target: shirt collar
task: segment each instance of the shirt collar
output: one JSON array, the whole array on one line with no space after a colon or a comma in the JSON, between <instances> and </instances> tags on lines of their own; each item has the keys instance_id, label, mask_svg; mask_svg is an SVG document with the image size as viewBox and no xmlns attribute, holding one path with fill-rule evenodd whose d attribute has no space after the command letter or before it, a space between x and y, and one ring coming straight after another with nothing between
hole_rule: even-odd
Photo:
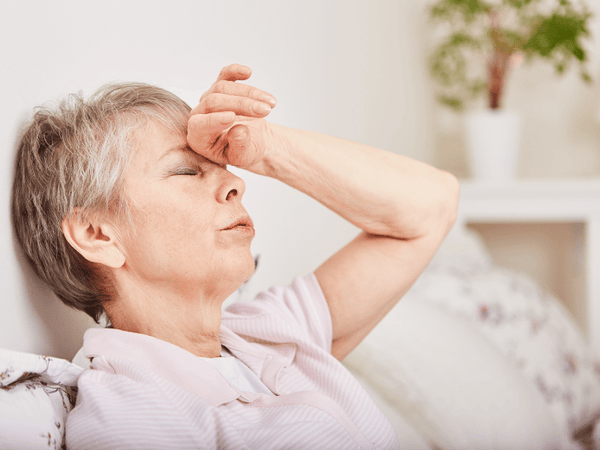
<instances>
[{"instance_id":1,"label":"shirt collar","mask_svg":"<svg viewBox=\"0 0 600 450\"><path fill-rule=\"evenodd\" d=\"M242 394L228 383L215 367L191 353L175 345L151 336L114 329L93 328L86 331L84 335L84 353L87 358L101 358L117 374L115 362L120 361L138 366L157 376L167 380L193 394L198 396L213 406L217 406L239 399L243 401L252 401L253 395ZM249 342L222 325L219 336L222 344L236 357L250 367L270 390L279 395L278 377L283 368L290 366L295 357L297 346L292 343L276 343L270 344L267 351L264 345Z\"/></svg>"},{"instance_id":2,"label":"shirt collar","mask_svg":"<svg viewBox=\"0 0 600 450\"><path fill-rule=\"evenodd\" d=\"M252 370L257 374L262 382L274 393L280 394L280 388L278 384L279 379L279 375L283 369L290 366L294 360L297 349L297 344L293 343L265 343L249 342L226 327L222 325L219 336L222 344L236 357L246 364Z\"/></svg>"},{"instance_id":3,"label":"shirt collar","mask_svg":"<svg viewBox=\"0 0 600 450\"><path fill-rule=\"evenodd\" d=\"M128 363L144 369L156 376L167 380L189 392L201 398L213 406L218 406L232 401L240 397L240 393L229 384L214 367L191 353L171 343L146 335L114 329L104 329L94 328L86 331L84 335L84 351L87 358L101 358L115 373L119 373L116 367L120 367Z\"/></svg>"}]
</instances>

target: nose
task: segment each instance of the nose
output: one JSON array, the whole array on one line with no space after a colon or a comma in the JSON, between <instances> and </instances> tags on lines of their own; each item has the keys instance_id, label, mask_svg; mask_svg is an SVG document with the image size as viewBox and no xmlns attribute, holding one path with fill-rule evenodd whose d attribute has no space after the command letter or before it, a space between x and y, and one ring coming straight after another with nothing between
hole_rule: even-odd
<instances>
[{"instance_id":1,"label":"nose","mask_svg":"<svg viewBox=\"0 0 600 450\"><path fill-rule=\"evenodd\" d=\"M221 175L222 179L220 185L217 195L218 201L223 202L236 201L241 202L243 196L246 188L245 183L242 179L223 168Z\"/></svg>"}]
</instances>

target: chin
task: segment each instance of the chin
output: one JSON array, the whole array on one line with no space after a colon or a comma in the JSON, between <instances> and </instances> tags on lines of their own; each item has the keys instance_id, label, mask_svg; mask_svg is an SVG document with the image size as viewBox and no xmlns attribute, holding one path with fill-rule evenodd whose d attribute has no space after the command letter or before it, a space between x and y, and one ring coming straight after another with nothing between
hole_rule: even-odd
<instances>
[{"instance_id":1,"label":"chin","mask_svg":"<svg viewBox=\"0 0 600 450\"><path fill-rule=\"evenodd\" d=\"M253 275L257 267L258 261L258 255L256 258L252 257L247 266L246 270L246 274L242 284L247 282Z\"/></svg>"},{"instance_id":2,"label":"chin","mask_svg":"<svg viewBox=\"0 0 600 450\"><path fill-rule=\"evenodd\" d=\"M248 255L241 258L237 261L234 267L231 267L229 272L231 281L236 286L232 286L233 292L239 288L251 278L255 271L256 266L255 261L253 256L249 253Z\"/></svg>"}]
</instances>

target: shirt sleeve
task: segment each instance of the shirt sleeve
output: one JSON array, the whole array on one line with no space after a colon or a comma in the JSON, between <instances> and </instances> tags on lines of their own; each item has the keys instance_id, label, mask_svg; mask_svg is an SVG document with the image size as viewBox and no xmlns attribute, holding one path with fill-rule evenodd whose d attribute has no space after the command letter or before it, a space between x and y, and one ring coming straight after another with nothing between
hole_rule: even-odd
<instances>
[{"instance_id":1,"label":"shirt sleeve","mask_svg":"<svg viewBox=\"0 0 600 450\"><path fill-rule=\"evenodd\" d=\"M332 323L329 307L315 274L295 278L290 286L277 286L257 295L253 301L232 304L226 309L223 318L226 323L236 322L235 332L262 339L279 340L294 334L299 338L304 339L330 353L332 344Z\"/></svg>"}]
</instances>

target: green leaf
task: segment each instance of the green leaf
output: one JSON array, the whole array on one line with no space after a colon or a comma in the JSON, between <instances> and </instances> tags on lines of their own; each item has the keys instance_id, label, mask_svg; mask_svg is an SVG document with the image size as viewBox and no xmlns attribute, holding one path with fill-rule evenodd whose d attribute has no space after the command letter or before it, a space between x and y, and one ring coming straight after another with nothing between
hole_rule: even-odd
<instances>
[{"instance_id":1,"label":"green leaf","mask_svg":"<svg viewBox=\"0 0 600 450\"><path fill-rule=\"evenodd\" d=\"M582 72L581 75L582 80L587 83L592 83L593 81L591 76L586 72Z\"/></svg>"},{"instance_id":2,"label":"green leaf","mask_svg":"<svg viewBox=\"0 0 600 450\"><path fill-rule=\"evenodd\" d=\"M461 111L464 107L464 103L460 98L456 97L450 97L442 95L441 95L439 96L438 97L438 101L443 105L452 109L456 111Z\"/></svg>"},{"instance_id":3,"label":"green leaf","mask_svg":"<svg viewBox=\"0 0 600 450\"><path fill-rule=\"evenodd\" d=\"M475 98L483 92L488 90L488 83L483 80L479 79L473 81L466 86L466 87L469 92L471 98Z\"/></svg>"},{"instance_id":4,"label":"green leaf","mask_svg":"<svg viewBox=\"0 0 600 450\"><path fill-rule=\"evenodd\" d=\"M485 15L489 12L490 7L485 1L477 0L439 0L439 1L431 5L429 9L429 14L431 19L435 20L450 19L450 18L459 19L467 23L470 23L477 19L477 17Z\"/></svg>"},{"instance_id":5,"label":"green leaf","mask_svg":"<svg viewBox=\"0 0 600 450\"><path fill-rule=\"evenodd\" d=\"M577 46L578 47L573 48L572 52L575 57L580 61L585 61L586 57L585 52L581 47Z\"/></svg>"},{"instance_id":6,"label":"green leaf","mask_svg":"<svg viewBox=\"0 0 600 450\"><path fill-rule=\"evenodd\" d=\"M479 40L463 33L454 33L445 40L431 56L429 63L432 77L444 86L451 86L457 84L464 83L467 78L467 71L469 64L470 57L479 50L480 44Z\"/></svg>"},{"instance_id":7,"label":"green leaf","mask_svg":"<svg viewBox=\"0 0 600 450\"><path fill-rule=\"evenodd\" d=\"M580 48L577 42L581 35L587 32L584 21L578 17L570 16L561 16L554 14L548 18L543 19L539 26L531 36L525 45L528 50L538 53L542 56L548 56L560 47L573 48Z\"/></svg>"}]
</instances>

